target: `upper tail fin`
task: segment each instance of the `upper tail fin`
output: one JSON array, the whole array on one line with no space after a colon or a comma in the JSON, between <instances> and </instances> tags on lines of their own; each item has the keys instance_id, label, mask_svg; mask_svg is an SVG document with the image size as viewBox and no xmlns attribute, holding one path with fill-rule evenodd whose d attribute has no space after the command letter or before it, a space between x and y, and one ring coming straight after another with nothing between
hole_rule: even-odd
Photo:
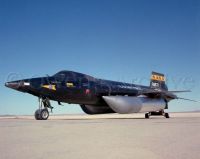
<instances>
[{"instance_id":1,"label":"upper tail fin","mask_svg":"<svg viewBox=\"0 0 200 159\"><path fill-rule=\"evenodd\" d=\"M151 78L150 85L151 88L155 88L164 90L168 90L168 88L166 84L165 83L165 78L164 74L159 73L155 72L152 72Z\"/></svg>"}]
</instances>

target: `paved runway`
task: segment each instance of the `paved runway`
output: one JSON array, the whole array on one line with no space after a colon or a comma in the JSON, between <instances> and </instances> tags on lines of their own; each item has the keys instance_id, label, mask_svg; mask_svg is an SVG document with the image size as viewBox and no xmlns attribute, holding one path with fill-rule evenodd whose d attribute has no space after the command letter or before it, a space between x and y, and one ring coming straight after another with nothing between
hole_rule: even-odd
<instances>
[{"instance_id":1,"label":"paved runway","mask_svg":"<svg viewBox=\"0 0 200 159\"><path fill-rule=\"evenodd\" d=\"M134 159L142 159L146 158L151 159L196 159L200 158L200 113L170 113L172 118L166 119L163 117L152 117L149 119L144 119L144 114L118 115L119 114L109 115L94 115L96 116L80 115L51 116L49 121L37 121L33 120L33 117L26 116L4 117L0 117L0 159L42 159L46 158L51 159Z\"/></svg>"}]
</instances>

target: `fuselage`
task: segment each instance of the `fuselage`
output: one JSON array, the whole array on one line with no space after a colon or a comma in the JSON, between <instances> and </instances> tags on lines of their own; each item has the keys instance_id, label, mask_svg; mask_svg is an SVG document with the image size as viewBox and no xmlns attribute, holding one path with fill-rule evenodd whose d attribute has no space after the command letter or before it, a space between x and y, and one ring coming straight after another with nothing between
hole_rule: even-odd
<instances>
[{"instance_id":1,"label":"fuselage","mask_svg":"<svg viewBox=\"0 0 200 159\"><path fill-rule=\"evenodd\" d=\"M29 93L35 96L40 97L46 97L52 100L60 102L70 103L77 104L100 105L107 105L102 98L102 96L118 95L137 96L139 95L141 90L147 89L150 87L126 83L100 79L87 75L81 73L70 71L61 71L50 77L49 76L45 77L26 79L18 81L6 82L6 86L17 90L23 92Z\"/></svg>"}]
</instances>

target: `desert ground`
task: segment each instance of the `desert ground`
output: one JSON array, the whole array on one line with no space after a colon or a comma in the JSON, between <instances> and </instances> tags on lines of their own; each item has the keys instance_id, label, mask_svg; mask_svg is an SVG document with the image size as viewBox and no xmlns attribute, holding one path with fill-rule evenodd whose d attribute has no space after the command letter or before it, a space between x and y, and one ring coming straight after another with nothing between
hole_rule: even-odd
<instances>
[{"instance_id":1,"label":"desert ground","mask_svg":"<svg viewBox=\"0 0 200 159\"><path fill-rule=\"evenodd\" d=\"M53 115L46 121L36 121L33 116L4 116L0 117L0 159L42 159L46 158L51 159L134 159L142 159L146 158L151 159L196 159L200 158L200 113L170 113L170 120L160 116L153 116L148 119L144 119L144 114L137 114L121 115L117 114L103 115Z\"/></svg>"}]
</instances>

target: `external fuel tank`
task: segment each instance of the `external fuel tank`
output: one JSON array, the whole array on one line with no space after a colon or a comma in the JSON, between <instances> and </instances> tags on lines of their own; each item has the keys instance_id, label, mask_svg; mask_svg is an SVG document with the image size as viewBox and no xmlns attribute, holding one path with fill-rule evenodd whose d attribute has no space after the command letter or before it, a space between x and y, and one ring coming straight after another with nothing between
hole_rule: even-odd
<instances>
[{"instance_id":1,"label":"external fuel tank","mask_svg":"<svg viewBox=\"0 0 200 159\"><path fill-rule=\"evenodd\" d=\"M148 112L159 111L165 109L166 105L166 102L161 98L151 98L143 96L134 97L130 96L103 96L103 98L110 107L114 111L121 114L133 113L144 112Z\"/></svg>"}]
</instances>

